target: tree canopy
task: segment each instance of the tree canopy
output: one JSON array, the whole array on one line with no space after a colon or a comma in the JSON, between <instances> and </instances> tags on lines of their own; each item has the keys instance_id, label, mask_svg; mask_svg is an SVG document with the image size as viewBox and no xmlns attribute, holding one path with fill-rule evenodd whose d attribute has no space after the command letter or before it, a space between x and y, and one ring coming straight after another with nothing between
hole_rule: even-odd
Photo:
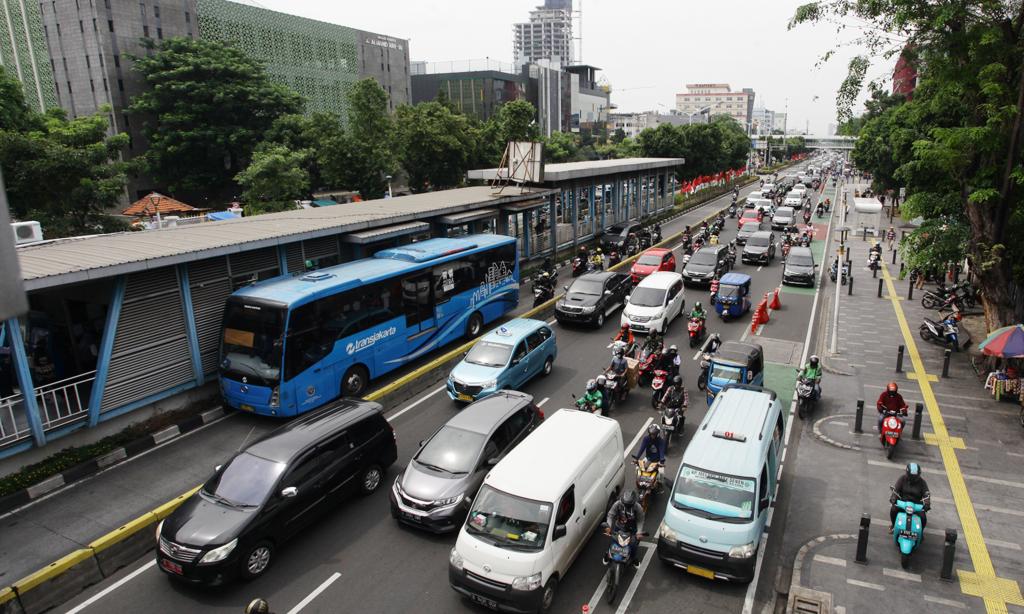
<instances>
[{"instance_id":1,"label":"tree canopy","mask_svg":"<svg viewBox=\"0 0 1024 614\"><path fill-rule=\"evenodd\" d=\"M401 164L407 175L410 189L415 192L456 187L462 183L475 145L475 136L466 117L454 112L444 104L432 101L411 106L400 106L395 117L397 144Z\"/></svg>"}]
</instances>

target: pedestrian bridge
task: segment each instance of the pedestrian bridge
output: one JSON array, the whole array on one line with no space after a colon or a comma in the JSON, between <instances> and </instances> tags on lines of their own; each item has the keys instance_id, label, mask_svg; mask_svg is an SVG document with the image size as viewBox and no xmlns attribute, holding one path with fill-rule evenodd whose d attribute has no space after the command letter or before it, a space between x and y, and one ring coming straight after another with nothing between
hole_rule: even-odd
<instances>
[{"instance_id":1,"label":"pedestrian bridge","mask_svg":"<svg viewBox=\"0 0 1024 614\"><path fill-rule=\"evenodd\" d=\"M804 137L806 145L809 149L848 151L852 150L858 137L833 135L831 136L818 136L810 135ZM758 150L765 150L768 144L767 139L761 138L754 138L754 147ZM781 136L775 137L772 143L773 149L782 145L778 140Z\"/></svg>"}]
</instances>

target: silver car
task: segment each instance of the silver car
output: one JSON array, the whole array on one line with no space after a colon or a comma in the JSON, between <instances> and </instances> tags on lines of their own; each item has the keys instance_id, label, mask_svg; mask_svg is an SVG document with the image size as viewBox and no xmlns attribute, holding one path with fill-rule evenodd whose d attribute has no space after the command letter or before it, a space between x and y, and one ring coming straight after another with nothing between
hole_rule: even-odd
<instances>
[{"instance_id":1,"label":"silver car","mask_svg":"<svg viewBox=\"0 0 1024 614\"><path fill-rule=\"evenodd\" d=\"M775 213L772 218L771 227L774 229L782 229L796 224L795 212L793 208L786 206L788 207L780 207Z\"/></svg>"},{"instance_id":2,"label":"silver car","mask_svg":"<svg viewBox=\"0 0 1024 614\"><path fill-rule=\"evenodd\" d=\"M489 470L531 432L544 418L543 413L534 403L531 395L507 390L494 393L467 406L426 440L420 442L420 447L405 470L394 482L390 494L392 516L401 523L436 533L452 531L460 527L472 501Z\"/></svg>"}]
</instances>

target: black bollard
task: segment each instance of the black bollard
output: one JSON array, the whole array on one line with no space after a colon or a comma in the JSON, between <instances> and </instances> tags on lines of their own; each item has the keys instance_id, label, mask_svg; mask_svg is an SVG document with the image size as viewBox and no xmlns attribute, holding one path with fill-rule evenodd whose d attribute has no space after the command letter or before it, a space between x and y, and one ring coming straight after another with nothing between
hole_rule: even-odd
<instances>
[{"instance_id":1,"label":"black bollard","mask_svg":"<svg viewBox=\"0 0 1024 614\"><path fill-rule=\"evenodd\" d=\"M864 227L863 230L863 236L862 241L866 241L867 237L867 227Z\"/></svg>"},{"instance_id":2,"label":"black bollard","mask_svg":"<svg viewBox=\"0 0 1024 614\"><path fill-rule=\"evenodd\" d=\"M945 539L943 547L943 557L940 575L941 580L952 582L953 578L952 575L953 563L955 556L955 549L957 538L957 530L948 528L945 531Z\"/></svg>"},{"instance_id":3,"label":"black bollard","mask_svg":"<svg viewBox=\"0 0 1024 614\"><path fill-rule=\"evenodd\" d=\"M897 250L893 248L892 255L892 264L894 265L896 264L897 256Z\"/></svg>"},{"instance_id":4,"label":"black bollard","mask_svg":"<svg viewBox=\"0 0 1024 614\"><path fill-rule=\"evenodd\" d=\"M898 346L898 350L896 364L896 373L902 372L903 368L903 364L905 347L902 345Z\"/></svg>"},{"instance_id":5,"label":"black bollard","mask_svg":"<svg viewBox=\"0 0 1024 614\"><path fill-rule=\"evenodd\" d=\"M878 283L877 297L880 298L882 297L882 293L884 280L879 278Z\"/></svg>"},{"instance_id":6,"label":"black bollard","mask_svg":"<svg viewBox=\"0 0 1024 614\"><path fill-rule=\"evenodd\" d=\"M944 360L942 372L942 378L949 378L949 369L952 351L948 348L944 350Z\"/></svg>"},{"instance_id":7,"label":"black bollard","mask_svg":"<svg viewBox=\"0 0 1024 614\"><path fill-rule=\"evenodd\" d=\"M856 414L854 428L854 433L863 433L862 427L864 406L864 400L858 399L856 405Z\"/></svg>"},{"instance_id":8,"label":"black bollard","mask_svg":"<svg viewBox=\"0 0 1024 614\"><path fill-rule=\"evenodd\" d=\"M921 440L921 432L923 413L923 403L917 402L915 409L914 422L912 436L913 440Z\"/></svg>"},{"instance_id":9,"label":"black bollard","mask_svg":"<svg viewBox=\"0 0 1024 614\"><path fill-rule=\"evenodd\" d=\"M853 289L853 275L851 270L848 281L848 295L852 295Z\"/></svg>"},{"instance_id":10,"label":"black bollard","mask_svg":"<svg viewBox=\"0 0 1024 614\"><path fill-rule=\"evenodd\" d=\"M871 518L870 514L863 513L860 522L855 560L859 564L867 564L866 552L868 540Z\"/></svg>"},{"instance_id":11,"label":"black bollard","mask_svg":"<svg viewBox=\"0 0 1024 614\"><path fill-rule=\"evenodd\" d=\"M878 272L879 267L880 269L880 265L876 265L872 267L872 276L873 278L877 278Z\"/></svg>"},{"instance_id":12,"label":"black bollard","mask_svg":"<svg viewBox=\"0 0 1024 614\"><path fill-rule=\"evenodd\" d=\"M908 291L907 300L913 300L913 292L915 283L915 279L910 279L909 282L909 286Z\"/></svg>"}]
</instances>

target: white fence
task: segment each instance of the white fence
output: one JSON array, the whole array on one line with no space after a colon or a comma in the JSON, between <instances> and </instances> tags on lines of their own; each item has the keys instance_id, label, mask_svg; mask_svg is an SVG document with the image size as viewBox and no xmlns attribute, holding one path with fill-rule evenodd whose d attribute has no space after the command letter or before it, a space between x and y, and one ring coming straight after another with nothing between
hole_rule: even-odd
<instances>
[{"instance_id":1,"label":"white fence","mask_svg":"<svg viewBox=\"0 0 1024 614\"><path fill-rule=\"evenodd\" d=\"M36 402L44 431L55 429L87 418L89 401L95 376L95 371L90 371L39 387L35 391ZM23 395L19 393L0 399L0 447L9 445L31 436L28 418L26 414L27 408Z\"/></svg>"}]
</instances>

